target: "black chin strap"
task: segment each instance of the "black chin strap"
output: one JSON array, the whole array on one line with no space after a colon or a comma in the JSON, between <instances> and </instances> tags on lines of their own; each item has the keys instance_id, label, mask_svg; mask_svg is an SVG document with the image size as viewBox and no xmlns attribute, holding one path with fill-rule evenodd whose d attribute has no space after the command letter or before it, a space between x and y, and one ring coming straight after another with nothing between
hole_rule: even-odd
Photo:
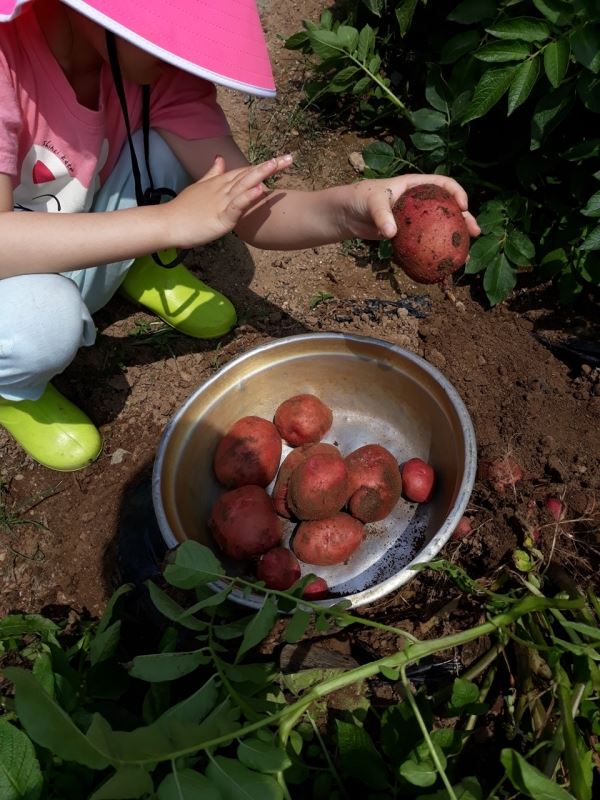
<instances>
[{"instance_id":1,"label":"black chin strap","mask_svg":"<svg viewBox=\"0 0 600 800\"><path fill-rule=\"evenodd\" d=\"M144 158L150 185L144 190L142 186L141 175L133 143L125 91L118 56L115 37L113 33L107 30L106 35L107 48L113 79L122 110L128 138L135 189L137 206L154 205L160 204L164 196L175 197L176 193L168 187L155 188L151 173L149 159L150 105L150 85L142 85L142 115ZM153 253L152 258L160 266L168 268L173 267L180 263L189 251L185 250L178 250L174 259L167 263L163 262L158 253Z\"/></svg>"}]
</instances>

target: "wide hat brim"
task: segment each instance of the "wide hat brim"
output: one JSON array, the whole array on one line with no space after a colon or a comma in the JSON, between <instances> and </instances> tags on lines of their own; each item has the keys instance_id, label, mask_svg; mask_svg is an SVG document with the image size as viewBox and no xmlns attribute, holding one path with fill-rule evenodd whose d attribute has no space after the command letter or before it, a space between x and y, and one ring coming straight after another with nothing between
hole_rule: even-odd
<instances>
[{"instance_id":1,"label":"wide hat brim","mask_svg":"<svg viewBox=\"0 0 600 800\"><path fill-rule=\"evenodd\" d=\"M195 75L234 89L260 96L275 96L275 86L268 51L255 0L61 0L69 6L121 37L164 61ZM32 0L0 0L0 22L8 21L17 15L21 7Z\"/></svg>"}]
</instances>

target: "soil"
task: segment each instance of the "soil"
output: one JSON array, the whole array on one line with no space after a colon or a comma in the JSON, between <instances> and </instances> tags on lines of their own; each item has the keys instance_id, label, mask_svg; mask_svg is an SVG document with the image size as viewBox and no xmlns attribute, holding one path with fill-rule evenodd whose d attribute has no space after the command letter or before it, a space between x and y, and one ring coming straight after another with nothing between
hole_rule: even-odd
<instances>
[{"instance_id":1,"label":"soil","mask_svg":"<svg viewBox=\"0 0 600 800\"><path fill-rule=\"evenodd\" d=\"M510 563L514 549L532 532L547 563L581 588L598 581L600 450L600 370L597 351L577 349L577 341L599 341L594 298L582 298L577 307L557 311L552 287L524 287L507 303L490 310L477 277L455 279L451 292L415 285L396 269L378 261L369 247L353 242L294 252L265 252L248 247L233 235L191 254L187 262L201 278L233 299L239 313L239 327L218 342L201 342L181 336L117 296L97 317L97 345L83 350L54 384L87 412L103 433L104 454L83 472L60 474L35 465L4 431L0 431L0 568L2 572L1 612L37 612L49 606L64 606L97 616L120 578L116 562L116 538L130 489L149 477L160 436L173 413L195 388L235 356L272 339L312 331L337 331L379 337L419 354L440 369L455 386L474 419L480 458L511 456L522 466L523 479L502 495L478 479L468 511L474 530L468 538L450 542L442 555L467 569L473 577L492 576L501 563ZM219 92L237 141L254 157L293 150L296 164L278 185L308 189L355 181L358 176L352 163L365 142L355 131L327 129L299 106L306 69L300 54L284 50L280 38L299 30L303 18L316 18L322 5L316 0L265 2L262 6L279 92L277 101L251 100L227 91ZM381 619L419 627L422 636L438 634L463 611L452 604L446 579L427 573L369 610ZM391 634L366 630L359 644L366 653L383 654L399 644ZM567 511L558 523L543 508L548 495L560 496Z\"/></svg>"}]
</instances>

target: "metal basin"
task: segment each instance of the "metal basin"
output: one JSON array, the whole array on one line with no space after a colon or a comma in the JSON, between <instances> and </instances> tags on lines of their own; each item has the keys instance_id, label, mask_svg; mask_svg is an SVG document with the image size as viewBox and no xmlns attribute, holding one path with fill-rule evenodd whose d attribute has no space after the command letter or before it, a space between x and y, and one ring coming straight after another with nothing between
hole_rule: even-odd
<instances>
[{"instance_id":1,"label":"metal basin","mask_svg":"<svg viewBox=\"0 0 600 800\"><path fill-rule=\"evenodd\" d=\"M153 502L162 536L169 549L191 537L217 550L206 525L212 505L223 490L217 483L212 472L212 459L218 440L238 418L252 414L271 419L279 403L298 393L314 393L334 410L333 427L324 440L338 445L344 456L363 444L378 443L390 450L400 464L411 457L420 457L432 464L439 479L432 500L419 506L401 499L389 518L367 526L370 535L346 564L326 568L303 565L303 573L316 572L328 581L332 603L347 597L355 607L372 602L399 588L415 575L410 565L432 559L448 540L467 506L476 472L476 441L472 423L462 400L448 380L425 360L401 348L381 340L345 334L323 333L289 337L265 344L234 359L200 387L184 403L169 422L160 441L153 476ZM235 591L229 596L238 603L258 608L263 596ZM243 575L247 567L222 559L230 575ZM295 525L287 521L284 541L288 543ZM283 458L290 450L284 445Z\"/></svg>"}]
</instances>

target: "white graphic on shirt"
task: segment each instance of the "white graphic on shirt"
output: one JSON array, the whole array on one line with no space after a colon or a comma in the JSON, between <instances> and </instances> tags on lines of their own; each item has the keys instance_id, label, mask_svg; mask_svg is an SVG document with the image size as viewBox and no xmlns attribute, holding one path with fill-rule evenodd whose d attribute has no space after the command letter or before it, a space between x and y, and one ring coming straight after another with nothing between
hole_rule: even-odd
<instances>
[{"instance_id":1,"label":"white graphic on shirt","mask_svg":"<svg viewBox=\"0 0 600 800\"><path fill-rule=\"evenodd\" d=\"M88 211L92 204L94 196L99 186L99 173L104 165L108 154L108 141L104 139L89 188L85 186L77 178L71 175L67 167L60 158L46 147L34 144L25 158L21 168L20 183L13 192L15 210L57 212L75 212Z\"/></svg>"}]
</instances>

